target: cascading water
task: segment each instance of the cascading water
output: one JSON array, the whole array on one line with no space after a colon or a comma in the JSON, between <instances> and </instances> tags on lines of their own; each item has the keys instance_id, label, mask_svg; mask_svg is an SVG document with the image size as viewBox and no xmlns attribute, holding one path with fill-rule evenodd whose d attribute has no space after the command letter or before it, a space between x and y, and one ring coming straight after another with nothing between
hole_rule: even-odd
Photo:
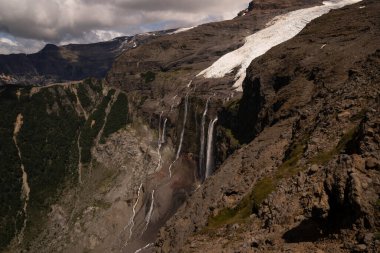
<instances>
[{"instance_id":1,"label":"cascading water","mask_svg":"<svg viewBox=\"0 0 380 253\"><path fill-rule=\"evenodd\" d=\"M190 91L186 94L185 99L184 112L183 127L181 132L179 144L175 159L171 164L169 167L169 176L171 179L172 173L171 168L179 158L182 147L185 130L187 120L188 108L188 103L189 95Z\"/></svg>"},{"instance_id":2,"label":"cascading water","mask_svg":"<svg viewBox=\"0 0 380 253\"><path fill-rule=\"evenodd\" d=\"M214 167L214 144L213 146L214 128L216 121L217 123L218 117L217 117L212 121L210 122L208 130L207 150L206 165L206 169L205 178L207 178L212 174Z\"/></svg>"},{"instance_id":3,"label":"cascading water","mask_svg":"<svg viewBox=\"0 0 380 253\"><path fill-rule=\"evenodd\" d=\"M162 111L159 117L159 121L158 134L158 144L157 151L159 159L158 164L156 170L157 172L160 169L162 162L161 150L162 142L161 127L161 123L163 112L164 111Z\"/></svg>"},{"instance_id":4,"label":"cascading water","mask_svg":"<svg viewBox=\"0 0 380 253\"><path fill-rule=\"evenodd\" d=\"M185 105L184 112L183 127L181 133L179 145L176 156L176 160L178 159L182 148L183 140L185 131L186 121L187 123L188 106L189 92L188 92L185 97Z\"/></svg>"},{"instance_id":5,"label":"cascading water","mask_svg":"<svg viewBox=\"0 0 380 253\"><path fill-rule=\"evenodd\" d=\"M162 146L161 145L161 124L163 112L163 110L160 114L159 118L158 131L158 147Z\"/></svg>"},{"instance_id":6,"label":"cascading water","mask_svg":"<svg viewBox=\"0 0 380 253\"><path fill-rule=\"evenodd\" d=\"M154 243L150 243L141 248L135 251L134 253L138 253L142 252L142 251L154 246Z\"/></svg>"},{"instance_id":7,"label":"cascading water","mask_svg":"<svg viewBox=\"0 0 380 253\"><path fill-rule=\"evenodd\" d=\"M151 204L147 215L145 219L146 223L146 224L141 234L144 234L148 227L150 222L154 207L154 196L155 190L153 190L151 196Z\"/></svg>"},{"instance_id":8,"label":"cascading water","mask_svg":"<svg viewBox=\"0 0 380 253\"><path fill-rule=\"evenodd\" d=\"M166 141L166 127L168 118L165 118L164 122L163 127L161 138L161 144L164 144Z\"/></svg>"},{"instance_id":9,"label":"cascading water","mask_svg":"<svg viewBox=\"0 0 380 253\"><path fill-rule=\"evenodd\" d=\"M127 242L125 243L124 247L126 246L128 242L131 238L133 233L134 221L136 214L136 208L139 201L142 188L143 184L141 183L138 190L138 193L136 201L133 206L132 213L133 211L132 217L131 217L129 222L125 228L123 229L126 230L129 226L129 238Z\"/></svg>"},{"instance_id":10,"label":"cascading water","mask_svg":"<svg viewBox=\"0 0 380 253\"><path fill-rule=\"evenodd\" d=\"M206 103L204 112L203 112L201 124L201 134L200 145L199 164L199 176L202 177L202 180L205 179L203 178L205 173L204 169L204 165L205 159L204 160L205 152L205 128L206 118L208 110L208 108L211 97L209 98L208 98Z\"/></svg>"}]
</instances>

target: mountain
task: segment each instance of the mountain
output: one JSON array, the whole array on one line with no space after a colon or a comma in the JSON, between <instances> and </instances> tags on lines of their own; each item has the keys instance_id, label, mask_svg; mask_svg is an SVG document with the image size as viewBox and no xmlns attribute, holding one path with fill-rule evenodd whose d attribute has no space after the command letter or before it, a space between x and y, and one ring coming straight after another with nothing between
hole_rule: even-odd
<instances>
[{"instance_id":1,"label":"mountain","mask_svg":"<svg viewBox=\"0 0 380 253\"><path fill-rule=\"evenodd\" d=\"M0 84L33 85L45 85L51 83L59 83L67 81L76 81L91 77L100 78L104 77L115 59L123 52L134 48L141 44L167 33L172 32L172 30L151 33L139 34L140 35L119 37L109 41L90 44L72 44L61 46L57 46L52 44L48 44L39 52L32 54L20 54L0 55Z\"/></svg>"},{"instance_id":2,"label":"mountain","mask_svg":"<svg viewBox=\"0 0 380 253\"><path fill-rule=\"evenodd\" d=\"M380 16L376 14L380 5L375 1L365 1L359 5L353 5L330 13L314 21L293 39L274 48L251 63L247 71L242 99L226 106L219 117L219 124L230 127L234 136L247 143L224 162L216 173L190 197L171 220L161 229L157 247L163 252L229 252L376 252L380 242L375 240L379 224L379 141L379 95L380 73L378 67L380 63L379 34Z\"/></svg>"},{"instance_id":3,"label":"mountain","mask_svg":"<svg viewBox=\"0 0 380 253\"><path fill-rule=\"evenodd\" d=\"M380 28L379 3L375 0L340 0L328 2L299 0L264 1L255 0L234 19L149 36L144 42L135 44L130 40L130 49L119 52L101 77L94 74L98 69L88 65L89 75L104 79L91 78L60 83L43 74L44 85L6 85L0 89L0 194L0 249L6 252L376 252L380 245L379 233L380 159L380 89ZM47 63L53 65L57 53L66 48L49 45L44 49ZM90 45L76 45L86 51ZM54 67L50 70L57 73L63 69ZM82 64L91 64L83 58Z\"/></svg>"}]
</instances>

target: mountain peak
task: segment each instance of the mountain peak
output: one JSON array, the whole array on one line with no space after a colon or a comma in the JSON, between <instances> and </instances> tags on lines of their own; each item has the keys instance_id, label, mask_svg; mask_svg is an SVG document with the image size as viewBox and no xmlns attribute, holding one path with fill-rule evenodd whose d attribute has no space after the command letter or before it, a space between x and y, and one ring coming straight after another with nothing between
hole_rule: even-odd
<instances>
[{"instance_id":1,"label":"mountain peak","mask_svg":"<svg viewBox=\"0 0 380 253\"><path fill-rule=\"evenodd\" d=\"M45 47L40 51L43 52L47 52L56 51L60 48L56 45L54 44L46 44Z\"/></svg>"},{"instance_id":2,"label":"mountain peak","mask_svg":"<svg viewBox=\"0 0 380 253\"><path fill-rule=\"evenodd\" d=\"M243 16L250 12L254 9L254 1L251 1L248 6L249 7L243 10L238 13L238 16Z\"/></svg>"}]
</instances>

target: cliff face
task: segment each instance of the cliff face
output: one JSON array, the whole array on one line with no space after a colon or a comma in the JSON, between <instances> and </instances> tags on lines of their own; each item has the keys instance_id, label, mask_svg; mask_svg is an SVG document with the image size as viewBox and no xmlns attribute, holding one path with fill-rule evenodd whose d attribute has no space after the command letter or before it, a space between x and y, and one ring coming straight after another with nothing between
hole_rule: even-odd
<instances>
[{"instance_id":1,"label":"cliff face","mask_svg":"<svg viewBox=\"0 0 380 253\"><path fill-rule=\"evenodd\" d=\"M247 36L267 26L269 22L276 16L293 10L317 5L321 1L278 1L270 7L263 7L266 1L257 1L257 8L253 8L247 15L226 21L201 25L181 33L175 33L160 37L132 50L126 52L116 59L105 80L111 86L123 90L129 94L136 108L136 115L143 118L154 128L158 128L160 116L168 119L168 135L173 141L177 148L181 146L180 153L187 154L195 163L202 159L202 140L208 137L207 129L210 123L214 120L221 105L235 97L239 98L241 93L235 92L232 86L234 79L234 71L221 78L213 79L205 79L198 74L222 56L242 46ZM227 127L218 129L220 136L216 136L221 140L216 151L216 160L217 166L239 146L238 140L230 134L229 125L221 123ZM188 119L183 123L186 101L188 96ZM201 164L198 164L198 171L203 169ZM198 175L197 179L202 181L202 176ZM206 132L202 139L202 131ZM182 138L184 143L179 145ZM181 139L182 131L184 135Z\"/></svg>"},{"instance_id":2,"label":"cliff face","mask_svg":"<svg viewBox=\"0 0 380 253\"><path fill-rule=\"evenodd\" d=\"M115 61L103 81L92 80L35 87L5 87L1 88L0 152L2 182L0 215L1 247L8 252L147 252L308 252L345 252L360 251L375 252L378 247L380 139L379 119L380 101L379 92L380 35L379 4L374 0L369 0L331 12L313 21L296 37L273 48L249 64L241 93L232 88L239 69L239 65L222 77L208 78L198 74L231 51L242 47L248 36L290 16L287 12L319 5L322 1L290 0L273 1L257 0L243 14L232 20L202 25L183 32L172 31L129 38L122 48L128 48ZM67 74L64 69L55 68L56 56L64 54L68 60L90 65L88 76L101 70L73 53L76 46L58 47L49 45L41 53L45 56L42 80ZM102 54L90 53L107 63L113 46ZM32 70L33 64L19 72Z\"/></svg>"},{"instance_id":3,"label":"cliff face","mask_svg":"<svg viewBox=\"0 0 380 253\"><path fill-rule=\"evenodd\" d=\"M296 252L312 251L341 252L363 251L375 252L379 246L375 236L379 228L378 220L379 214L378 202L379 196L379 147L378 122L380 73L378 68L379 62L380 22L378 13L380 6L376 1L365 1L359 5L355 5L331 12L314 21L293 39L274 48L264 55L253 61L247 71L242 99L226 107L222 112L223 119L232 129L233 134L247 144L224 162L214 176L208 179L185 203L161 231L159 239L156 244L158 252L249 252L253 251L274 252L289 250Z\"/></svg>"}]
</instances>

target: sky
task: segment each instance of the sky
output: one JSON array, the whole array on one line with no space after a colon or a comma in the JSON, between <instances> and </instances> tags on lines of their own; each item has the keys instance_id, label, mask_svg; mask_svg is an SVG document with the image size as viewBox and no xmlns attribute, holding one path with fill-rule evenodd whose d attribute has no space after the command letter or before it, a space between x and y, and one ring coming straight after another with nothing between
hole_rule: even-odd
<instances>
[{"instance_id":1,"label":"sky","mask_svg":"<svg viewBox=\"0 0 380 253\"><path fill-rule=\"evenodd\" d=\"M248 6L249 0L0 0L0 54L19 53L31 53L39 51L47 43L53 43L59 45L74 43L89 43L108 40L119 36L136 34L144 32L192 26L213 21L230 19L236 16L238 12Z\"/></svg>"}]
</instances>

